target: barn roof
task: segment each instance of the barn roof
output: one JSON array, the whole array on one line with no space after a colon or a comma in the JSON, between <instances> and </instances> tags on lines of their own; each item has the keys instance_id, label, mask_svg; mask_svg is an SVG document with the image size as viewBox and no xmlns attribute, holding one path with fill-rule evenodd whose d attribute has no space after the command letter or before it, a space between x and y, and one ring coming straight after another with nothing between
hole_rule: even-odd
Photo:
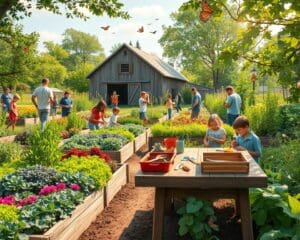
<instances>
[{"instance_id":1,"label":"barn roof","mask_svg":"<svg viewBox=\"0 0 300 240\"><path fill-rule=\"evenodd\" d=\"M162 60L155 55L144 52L144 51L124 43L122 46L121 46L114 52L102 63L93 70L87 77L89 78L99 69L114 56L125 47L132 51L133 52L150 65L159 72L165 77L176 79L184 81L188 81L188 79L186 78L167 63Z\"/></svg>"}]
</instances>

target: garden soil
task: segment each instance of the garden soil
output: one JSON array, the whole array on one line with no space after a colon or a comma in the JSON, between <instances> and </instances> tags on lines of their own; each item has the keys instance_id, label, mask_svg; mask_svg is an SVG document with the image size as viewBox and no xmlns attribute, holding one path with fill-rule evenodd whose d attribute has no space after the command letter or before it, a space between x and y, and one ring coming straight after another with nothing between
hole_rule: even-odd
<instances>
[{"instance_id":1,"label":"garden soil","mask_svg":"<svg viewBox=\"0 0 300 240\"><path fill-rule=\"evenodd\" d=\"M142 188L134 186L134 176L139 167L139 160L147 152L147 148L141 148L143 149L133 156L128 160L130 176L129 183L125 186L121 190L110 203L108 207L103 211L91 225L81 236L79 240L151 240L152 232L152 222L154 202L154 188ZM234 217L234 208L231 200L220 200L213 203L218 221L216 222L220 229L219 233L217 235L220 240L242 240L240 225L240 220ZM177 233L178 231L178 218L174 212L173 216L167 217L165 223L165 240L189 240L189 237L179 237Z\"/></svg>"}]
</instances>

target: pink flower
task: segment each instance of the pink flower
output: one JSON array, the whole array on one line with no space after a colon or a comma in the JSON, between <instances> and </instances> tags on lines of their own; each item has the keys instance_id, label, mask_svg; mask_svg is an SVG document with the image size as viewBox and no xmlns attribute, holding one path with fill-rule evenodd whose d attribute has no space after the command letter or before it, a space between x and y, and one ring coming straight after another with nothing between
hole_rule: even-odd
<instances>
[{"instance_id":1,"label":"pink flower","mask_svg":"<svg viewBox=\"0 0 300 240\"><path fill-rule=\"evenodd\" d=\"M40 190L39 195L47 195L57 191L58 190L56 186L52 185L48 186L47 185L45 186Z\"/></svg>"},{"instance_id":2,"label":"pink flower","mask_svg":"<svg viewBox=\"0 0 300 240\"><path fill-rule=\"evenodd\" d=\"M23 206L31 204L37 201L38 197L34 195L33 195L26 197L22 199L18 202L17 206Z\"/></svg>"},{"instance_id":3,"label":"pink flower","mask_svg":"<svg viewBox=\"0 0 300 240\"><path fill-rule=\"evenodd\" d=\"M0 198L0 204L11 205L15 205L16 203L16 201L13 195L8 195L10 196L6 196L2 198Z\"/></svg>"},{"instance_id":4,"label":"pink flower","mask_svg":"<svg viewBox=\"0 0 300 240\"><path fill-rule=\"evenodd\" d=\"M80 186L77 184L72 184L71 183L70 188L75 191L79 191L80 190Z\"/></svg>"},{"instance_id":5,"label":"pink flower","mask_svg":"<svg viewBox=\"0 0 300 240\"><path fill-rule=\"evenodd\" d=\"M66 188L66 184L64 183L57 183L56 185L57 191L60 191L65 189Z\"/></svg>"}]
</instances>

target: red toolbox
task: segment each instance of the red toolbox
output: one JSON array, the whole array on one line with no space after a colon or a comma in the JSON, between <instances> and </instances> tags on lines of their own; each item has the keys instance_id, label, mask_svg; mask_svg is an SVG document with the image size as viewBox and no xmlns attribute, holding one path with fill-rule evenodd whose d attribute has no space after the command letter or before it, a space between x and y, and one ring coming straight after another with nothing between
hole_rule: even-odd
<instances>
[{"instance_id":1,"label":"red toolbox","mask_svg":"<svg viewBox=\"0 0 300 240\"><path fill-rule=\"evenodd\" d=\"M170 166L174 163L174 159L176 154L176 152L150 152L147 154L141 159L140 164L141 168L143 172L167 172L170 170ZM160 155L165 156L167 161L166 161L160 160L162 161L148 162L148 161L155 158Z\"/></svg>"}]
</instances>

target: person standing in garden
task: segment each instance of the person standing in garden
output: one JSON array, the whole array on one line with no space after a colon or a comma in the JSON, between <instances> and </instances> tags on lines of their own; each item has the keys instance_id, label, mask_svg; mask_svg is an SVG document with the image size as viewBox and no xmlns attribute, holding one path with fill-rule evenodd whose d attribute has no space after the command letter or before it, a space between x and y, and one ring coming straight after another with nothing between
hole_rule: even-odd
<instances>
[{"instance_id":1,"label":"person standing in garden","mask_svg":"<svg viewBox=\"0 0 300 240\"><path fill-rule=\"evenodd\" d=\"M201 96L200 94L194 86L191 90L193 95L192 102L192 106L191 111L192 109L191 115L191 119L197 119L199 115L201 107Z\"/></svg>"},{"instance_id":2,"label":"person standing in garden","mask_svg":"<svg viewBox=\"0 0 300 240\"><path fill-rule=\"evenodd\" d=\"M168 115L168 120L171 120L172 118L172 112L173 106L174 104L172 100L172 96L170 95L168 95L166 103Z\"/></svg>"},{"instance_id":3,"label":"person standing in garden","mask_svg":"<svg viewBox=\"0 0 300 240\"><path fill-rule=\"evenodd\" d=\"M227 109L227 123L232 126L235 119L240 115L242 100L241 102L241 98L239 94L235 93L234 88L231 86L227 86L225 89L228 96L225 102L225 106Z\"/></svg>"},{"instance_id":4,"label":"person standing in garden","mask_svg":"<svg viewBox=\"0 0 300 240\"><path fill-rule=\"evenodd\" d=\"M180 93L178 92L175 97L175 101L177 113L178 112L182 110L181 106L182 102L182 97Z\"/></svg>"},{"instance_id":5,"label":"person standing in garden","mask_svg":"<svg viewBox=\"0 0 300 240\"><path fill-rule=\"evenodd\" d=\"M106 124L106 122L104 118L105 116L105 111L107 107L107 105L104 100L100 100L98 104L91 110L91 114L89 118L88 119L88 126L90 130L96 130L100 128L100 125L102 125Z\"/></svg>"},{"instance_id":6,"label":"person standing in garden","mask_svg":"<svg viewBox=\"0 0 300 240\"><path fill-rule=\"evenodd\" d=\"M149 103L150 105L149 99L149 95L144 91L142 91L140 95L139 102L139 118L144 121L144 124L148 123L147 113L146 113L147 111L147 107Z\"/></svg>"},{"instance_id":7,"label":"person standing in garden","mask_svg":"<svg viewBox=\"0 0 300 240\"><path fill-rule=\"evenodd\" d=\"M13 131L15 128L16 123L18 119L18 111L16 103L19 99L20 101L20 96L17 94L15 94L11 102L10 103L9 112L9 116L8 120L9 120L7 127L7 130L11 125Z\"/></svg>"},{"instance_id":8,"label":"person standing in garden","mask_svg":"<svg viewBox=\"0 0 300 240\"><path fill-rule=\"evenodd\" d=\"M117 107L119 102L119 94L118 96L116 91L113 91L113 92L110 98L111 98L111 101L112 107Z\"/></svg>"},{"instance_id":9,"label":"person standing in garden","mask_svg":"<svg viewBox=\"0 0 300 240\"><path fill-rule=\"evenodd\" d=\"M59 103L61 107L62 111L61 110L62 117L66 117L70 114L72 106L72 104L73 104L71 99L70 98L70 93L67 91L64 92L64 97L62 97Z\"/></svg>"},{"instance_id":10,"label":"person standing in garden","mask_svg":"<svg viewBox=\"0 0 300 240\"><path fill-rule=\"evenodd\" d=\"M51 102L53 102L53 94L52 90L48 87L49 83L49 79L48 78L44 78L43 80L42 78L42 85L34 90L31 100L34 105L38 110L39 114L39 118L41 123L41 126L42 132L45 128L45 126L48 119L51 107Z\"/></svg>"},{"instance_id":11,"label":"person standing in garden","mask_svg":"<svg viewBox=\"0 0 300 240\"><path fill-rule=\"evenodd\" d=\"M1 96L1 102L2 108L2 112L6 114L8 111L9 113L10 108L10 104L13 98L13 95L11 93L10 88L6 87L4 90L4 92Z\"/></svg>"}]
</instances>

